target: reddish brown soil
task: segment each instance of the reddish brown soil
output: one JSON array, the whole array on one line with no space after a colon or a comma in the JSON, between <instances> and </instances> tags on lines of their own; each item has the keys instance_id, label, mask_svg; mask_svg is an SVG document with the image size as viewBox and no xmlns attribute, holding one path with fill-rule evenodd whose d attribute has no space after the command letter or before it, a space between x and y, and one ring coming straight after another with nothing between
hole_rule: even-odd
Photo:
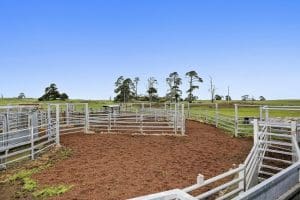
<instances>
[{"instance_id":1,"label":"reddish brown soil","mask_svg":"<svg viewBox=\"0 0 300 200\"><path fill-rule=\"evenodd\" d=\"M216 128L193 121L187 122L187 137L159 136L142 136L98 134L73 134L62 136L61 140L62 144L72 149L74 154L71 157L56 164L42 173L34 176L41 184L59 184L63 183L75 185L71 191L53 199L86 199L109 200L118 200L176 188L182 188L195 183L197 175L201 173L207 178L211 177L228 170L232 165L242 163L249 151L252 145L251 139L234 138Z\"/></svg>"}]
</instances>

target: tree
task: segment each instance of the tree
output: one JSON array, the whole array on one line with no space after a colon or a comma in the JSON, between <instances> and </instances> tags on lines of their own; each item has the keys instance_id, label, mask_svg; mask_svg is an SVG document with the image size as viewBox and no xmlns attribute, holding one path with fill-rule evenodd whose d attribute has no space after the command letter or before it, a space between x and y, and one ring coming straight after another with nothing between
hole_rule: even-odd
<instances>
[{"instance_id":1,"label":"tree","mask_svg":"<svg viewBox=\"0 0 300 200\"><path fill-rule=\"evenodd\" d=\"M199 89L199 87L200 86L196 85L193 84L199 82L197 83L203 82L202 78L197 75L199 74L195 71L190 71L185 74L189 79L189 89L187 91L188 95L187 100L188 98L189 103L193 103L191 102L196 99L195 98L193 95L193 91L196 89Z\"/></svg>"},{"instance_id":2,"label":"tree","mask_svg":"<svg viewBox=\"0 0 300 200\"><path fill-rule=\"evenodd\" d=\"M134 82L135 86L134 84L135 88L135 97L137 101L138 98L138 82L140 81L139 77L135 77L134 80Z\"/></svg>"},{"instance_id":3,"label":"tree","mask_svg":"<svg viewBox=\"0 0 300 200\"><path fill-rule=\"evenodd\" d=\"M66 93L62 93L60 96L60 99L63 100L63 101L68 99L69 98L67 94Z\"/></svg>"},{"instance_id":4,"label":"tree","mask_svg":"<svg viewBox=\"0 0 300 200\"><path fill-rule=\"evenodd\" d=\"M223 96L216 94L215 96L215 100L222 100Z\"/></svg>"},{"instance_id":5,"label":"tree","mask_svg":"<svg viewBox=\"0 0 300 200\"><path fill-rule=\"evenodd\" d=\"M22 92L18 95L18 99L24 99L25 98L25 94Z\"/></svg>"},{"instance_id":6,"label":"tree","mask_svg":"<svg viewBox=\"0 0 300 200\"><path fill-rule=\"evenodd\" d=\"M134 90L135 89L133 81L129 78L124 79L124 77L122 76L120 76L115 83L116 88L115 91L115 93L118 95L115 97L115 101L126 102L127 102L133 98L135 93Z\"/></svg>"},{"instance_id":7,"label":"tree","mask_svg":"<svg viewBox=\"0 0 300 200\"><path fill-rule=\"evenodd\" d=\"M266 101L266 98L264 96L260 96L259 99L259 101Z\"/></svg>"},{"instance_id":8,"label":"tree","mask_svg":"<svg viewBox=\"0 0 300 200\"><path fill-rule=\"evenodd\" d=\"M153 96L157 93L157 89L155 87L156 83L157 85L157 81L154 77L150 77L148 80L148 87L147 92L149 95L149 101L151 102L153 100Z\"/></svg>"},{"instance_id":9,"label":"tree","mask_svg":"<svg viewBox=\"0 0 300 200\"><path fill-rule=\"evenodd\" d=\"M177 72L173 72L172 74L171 72L168 78L166 78L166 81L170 88L168 94L167 92L167 97L169 97L171 101L174 99L176 103L179 100L182 93L182 92L179 87L182 82L182 81Z\"/></svg>"},{"instance_id":10,"label":"tree","mask_svg":"<svg viewBox=\"0 0 300 200\"><path fill-rule=\"evenodd\" d=\"M209 76L210 80L210 86L209 91L211 95L211 101L213 104L214 100L216 89L215 85L213 84L213 80L211 76Z\"/></svg>"},{"instance_id":11,"label":"tree","mask_svg":"<svg viewBox=\"0 0 300 200\"><path fill-rule=\"evenodd\" d=\"M50 86L45 88L45 94L38 99L40 101L50 101L58 99L62 98L61 97L61 96L56 85L57 84L52 83L51 85L50 83Z\"/></svg>"},{"instance_id":12,"label":"tree","mask_svg":"<svg viewBox=\"0 0 300 200\"><path fill-rule=\"evenodd\" d=\"M249 99L249 95L244 95L241 97L242 101L248 101Z\"/></svg>"},{"instance_id":13,"label":"tree","mask_svg":"<svg viewBox=\"0 0 300 200\"><path fill-rule=\"evenodd\" d=\"M231 101L232 100L230 96L228 95L225 96L226 101Z\"/></svg>"}]
</instances>

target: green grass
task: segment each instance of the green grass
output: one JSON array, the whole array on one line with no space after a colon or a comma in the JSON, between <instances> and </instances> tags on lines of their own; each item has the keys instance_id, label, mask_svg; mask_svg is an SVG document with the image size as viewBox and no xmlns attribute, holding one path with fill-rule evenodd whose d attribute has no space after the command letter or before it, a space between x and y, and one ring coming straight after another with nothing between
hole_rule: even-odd
<instances>
[{"instance_id":1,"label":"green grass","mask_svg":"<svg viewBox=\"0 0 300 200\"><path fill-rule=\"evenodd\" d=\"M56 186L53 186L45 187L42 189L38 190L33 193L33 196L41 198L45 198L59 195L64 193L70 190L73 186L71 185L60 185Z\"/></svg>"},{"instance_id":2,"label":"green grass","mask_svg":"<svg viewBox=\"0 0 300 200\"><path fill-rule=\"evenodd\" d=\"M238 104L240 105L238 109L238 116L241 117L259 117L259 107L263 105L276 106L300 106L300 100L272 100L268 101L262 101L264 102L259 101L249 102L237 101L233 101L228 104L224 101L217 101L219 109L219 113L225 115L232 116L236 115L235 114L234 104ZM215 113L215 104L212 104L208 101L202 101L195 104L191 104L190 108L190 112L193 114L198 114L199 112L204 113L206 112L211 115ZM272 117L300 117L300 111L294 111L274 110L270 110L269 112L269 116ZM250 105L254 107L246 107ZM244 107L242 106L245 105Z\"/></svg>"},{"instance_id":3,"label":"green grass","mask_svg":"<svg viewBox=\"0 0 300 200\"><path fill-rule=\"evenodd\" d=\"M0 106L12 105L27 104L40 104L45 106L49 103L88 103L90 108L95 109L99 109L104 105L114 104L113 103L112 101L102 100L86 100L74 99L63 101L59 100L51 101L38 101L37 99L29 98L24 99L10 98L2 98L4 99L0 99Z\"/></svg>"},{"instance_id":4,"label":"green grass","mask_svg":"<svg viewBox=\"0 0 300 200\"><path fill-rule=\"evenodd\" d=\"M282 106L300 106L300 100L269 100L267 101L231 101L229 105L226 101L216 101L219 105L219 113L225 115L234 116L235 113L234 108L234 104L257 106L258 107L239 107L239 116L242 117L248 116L255 117L259 116L259 105ZM74 99L63 101L59 100L53 101L38 101L37 99L29 98L24 99L10 98L0 99L0 105L7 105L30 104L42 104L45 106L49 103L88 103L90 108L95 109L101 109L103 105L115 104L114 102L105 100L86 100ZM215 104L211 104L207 99L202 101L197 101L196 104L191 104L191 108L190 113L196 114L200 112L207 112L212 115L215 111ZM300 117L300 111L270 111L270 117Z\"/></svg>"}]
</instances>

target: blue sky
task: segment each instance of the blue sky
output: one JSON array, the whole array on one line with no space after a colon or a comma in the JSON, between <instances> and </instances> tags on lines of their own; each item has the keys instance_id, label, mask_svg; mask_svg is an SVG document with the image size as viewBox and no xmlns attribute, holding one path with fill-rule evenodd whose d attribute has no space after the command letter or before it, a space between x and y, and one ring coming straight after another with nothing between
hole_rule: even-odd
<instances>
[{"instance_id":1,"label":"blue sky","mask_svg":"<svg viewBox=\"0 0 300 200\"><path fill-rule=\"evenodd\" d=\"M122 75L126 77L140 77L139 93L146 93L147 77L154 76L158 81L159 94L164 95L167 89L165 79L169 73L177 71L183 79L182 91L187 90L187 80L183 75L190 70L196 70L204 80L196 94L202 99L208 99L209 76L213 77L218 94L225 95L228 85L231 89L231 96L236 99L245 94L256 97L262 95L269 99L300 98L299 88L300 82L300 1L285 0L180 0L112 0L100 1L84 0L80 1L54 0L25 0L0 0L0 93L7 97L17 96L21 91L30 97L38 97L42 95L44 88L54 81L57 85L60 91L68 93L71 98L92 99L107 99L114 96L113 90L115 80Z\"/></svg>"}]
</instances>

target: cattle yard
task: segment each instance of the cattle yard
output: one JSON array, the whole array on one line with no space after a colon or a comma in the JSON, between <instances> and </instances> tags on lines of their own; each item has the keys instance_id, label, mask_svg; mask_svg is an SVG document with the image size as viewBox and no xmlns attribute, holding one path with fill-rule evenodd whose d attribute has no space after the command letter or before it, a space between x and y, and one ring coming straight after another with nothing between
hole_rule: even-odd
<instances>
[{"instance_id":1,"label":"cattle yard","mask_svg":"<svg viewBox=\"0 0 300 200\"><path fill-rule=\"evenodd\" d=\"M50 184L63 182L74 186L70 191L61 196L54 197L58 199L72 198L87 199L126 199L138 196L135 200L152 200L167 199L189 200L210 198L223 199L275 199L287 194L290 189L296 187L299 182L299 159L300 153L298 145L299 139L299 121L297 117L283 118L273 117L271 113L278 111L298 113L300 107L294 106L257 106L257 116L242 116L239 112L243 106L239 105L234 106L234 115L230 117L219 112L220 107L216 104L214 107L204 106L196 112L190 108L194 105L174 104L166 104L159 105L143 104L110 105L91 109L87 103L61 103L39 106L1 106L0 111L0 166L4 173L25 160L39 159L42 154L46 154L55 146L63 146L72 149L73 155L69 158L59 162L44 171L33 176L42 184Z\"/></svg>"}]
</instances>

